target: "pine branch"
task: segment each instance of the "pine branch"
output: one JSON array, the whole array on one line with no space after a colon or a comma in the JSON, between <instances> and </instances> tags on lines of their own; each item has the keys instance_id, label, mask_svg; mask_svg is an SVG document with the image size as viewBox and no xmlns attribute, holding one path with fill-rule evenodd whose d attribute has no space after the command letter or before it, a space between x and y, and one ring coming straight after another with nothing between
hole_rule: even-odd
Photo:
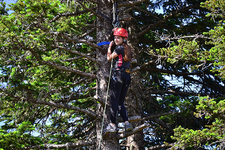
<instances>
[{"instance_id":1,"label":"pine branch","mask_svg":"<svg viewBox=\"0 0 225 150\"><path fill-rule=\"evenodd\" d=\"M56 48L58 48L66 51L74 54L79 55L88 59L98 64L101 64L97 61L96 60L96 59L92 57L89 56L89 54L85 54L75 50L71 50L67 48L62 46L55 45L51 47Z\"/></svg>"},{"instance_id":2,"label":"pine branch","mask_svg":"<svg viewBox=\"0 0 225 150\"><path fill-rule=\"evenodd\" d=\"M96 75L90 73L86 73L79 70L74 69L63 66L61 66L49 61L42 61L41 63L55 68L63 71L75 73L81 75L85 77L88 77L96 79L97 78Z\"/></svg>"},{"instance_id":3,"label":"pine branch","mask_svg":"<svg viewBox=\"0 0 225 150\"><path fill-rule=\"evenodd\" d=\"M209 95L210 97L214 97L219 95L205 93L193 92L186 92L176 91L172 89L167 89L169 90L150 90L146 93L151 94L157 94L161 95L170 94L184 96L191 96L189 95L196 96L200 96L198 95L202 96L206 96ZM225 95L220 95L223 96Z\"/></svg>"},{"instance_id":4,"label":"pine branch","mask_svg":"<svg viewBox=\"0 0 225 150\"><path fill-rule=\"evenodd\" d=\"M41 64L44 64L58 69L63 71L75 73L83 76L86 77L95 78L93 79L97 78L96 75L95 75L91 73L86 73L79 70L74 69L63 66L61 66L53 62L49 61L43 61L41 57L41 56L38 55L33 49L29 47L24 47L21 43L20 46L21 47L26 50L29 50ZM96 62L95 59L93 59L90 57L84 54L80 53L78 54L81 54ZM65 48L64 48L65 50L67 49Z\"/></svg>"},{"instance_id":5,"label":"pine branch","mask_svg":"<svg viewBox=\"0 0 225 150\"><path fill-rule=\"evenodd\" d=\"M158 21L153 24L149 25L146 29L143 30L136 36L140 38L141 37L146 33L155 28L155 27L159 27L164 22L169 19L180 13L187 12L185 11L190 11L190 9L195 8L199 8L199 4L195 5L194 5L183 8L171 13L172 14L170 14L166 16L162 19Z\"/></svg>"},{"instance_id":6,"label":"pine branch","mask_svg":"<svg viewBox=\"0 0 225 150\"><path fill-rule=\"evenodd\" d=\"M155 59L141 65L141 70L157 71L158 70L161 72L167 73L171 72L170 73L174 74L174 72L168 71L167 70L151 68L150 66L149 68L147 67L151 64L155 64L157 65L159 64L163 64L161 63L167 61L167 59L172 57L166 56L162 55L156 54L146 52L151 58ZM210 60L205 60L189 59L183 59L182 56L183 55L176 55L178 56L174 57L171 58L173 59L177 61L182 60L184 60L186 63L193 63L200 64L196 67L203 67L203 69L201 70L203 70L211 66L214 61ZM206 64L209 64L207 67Z\"/></svg>"},{"instance_id":7,"label":"pine branch","mask_svg":"<svg viewBox=\"0 0 225 150\"><path fill-rule=\"evenodd\" d=\"M144 2L148 1L150 0L138 0L134 1L130 1L121 3L118 3L118 7L123 7L130 6L134 6L140 4Z\"/></svg>"},{"instance_id":8,"label":"pine branch","mask_svg":"<svg viewBox=\"0 0 225 150\"><path fill-rule=\"evenodd\" d=\"M50 23L54 22L61 18L62 17L75 16L76 16L89 12L88 10L85 10L81 11L71 12L59 14L50 21Z\"/></svg>"},{"instance_id":9,"label":"pine branch","mask_svg":"<svg viewBox=\"0 0 225 150\"><path fill-rule=\"evenodd\" d=\"M68 88L74 87L80 84L85 82L89 83L93 82L94 79L91 78L91 79L87 77L83 77L85 78L81 78L80 80L77 80L77 82L70 84L62 87L56 88L58 89L51 90L51 93L55 93L56 92L61 91Z\"/></svg>"},{"instance_id":10,"label":"pine branch","mask_svg":"<svg viewBox=\"0 0 225 150\"><path fill-rule=\"evenodd\" d=\"M85 80L86 84L92 83L95 79L86 77L85 77L81 79L77 82L67 85L63 87L60 87L56 89L52 89L48 94L49 95L52 93L57 93L66 89L75 87L76 86L84 82ZM97 88L95 87L91 88L89 88L82 91L71 92L72 93L68 96L66 96L66 97L59 100L54 100L55 103L70 102L70 100L78 99L81 98L81 95L76 93L80 93L85 92L92 90L94 90ZM89 95L86 95L82 96L82 98L88 98L91 96Z\"/></svg>"},{"instance_id":11,"label":"pine branch","mask_svg":"<svg viewBox=\"0 0 225 150\"><path fill-rule=\"evenodd\" d=\"M146 72L146 70L152 72L164 73L177 75L178 76L182 76L197 75L201 75L204 73L202 72L180 72L167 70L163 69L152 68L144 67L151 64L155 64L155 61L150 61L146 63L141 66L141 70L145 70Z\"/></svg>"},{"instance_id":12,"label":"pine branch","mask_svg":"<svg viewBox=\"0 0 225 150\"><path fill-rule=\"evenodd\" d=\"M103 18L97 13L95 13L97 12L93 10L89 8L88 8L83 4L81 3L83 2L77 1L83 8L89 12L91 12L100 19L103 20Z\"/></svg>"},{"instance_id":13,"label":"pine branch","mask_svg":"<svg viewBox=\"0 0 225 150\"><path fill-rule=\"evenodd\" d=\"M142 121L144 121L149 120L154 118L158 118L162 116L174 114L178 114L180 112L166 112L168 113L164 113L155 115L147 116L142 118L141 116L133 116L129 117L129 122ZM122 117L121 120L122 122Z\"/></svg>"},{"instance_id":14,"label":"pine branch","mask_svg":"<svg viewBox=\"0 0 225 150\"><path fill-rule=\"evenodd\" d=\"M149 125L145 123L139 126L134 128L132 131L128 132L124 132L118 135L118 139L123 139L138 132L141 131L149 126Z\"/></svg>"},{"instance_id":15,"label":"pine branch","mask_svg":"<svg viewBox=\"0 0 225 150\"><path fill-rule=\"evenodd\" d=\"M170 148L174 146L176 144L172 143L172 144L167 143L165 144L153 146L150 147L145 149L146 150L156 150L161 149Z\"/></svg>"},{"instance_id":16,"label":"pine branch","mask_svg":"<svg viewBox=\"0 0 225 150\"><path fill-rule=\"evenodd\" d=\"M40 145L28 147L23 148L23 150L30 149L44 149L42 148L51 149L64 149L75 148L79 147L90 146L95 144L95 140L92 139L92 141L86 142L71 143L59 144L43 144L41 147Z\"/></svg>"},{"instance_id":17,"label":"pine branch","mask_svg":"<svg viewBox=\"0 0 225 150\"><path fill-rule=\"evenodd\" d=\"M101 100L96 94L93 98L97 101L101 103L102 107L103 106L105 105L105 101Z\"/></svg>"},{"instance_id":18,"label":"pine branch","mask_svg":"<svg viewBox=\"0 0 225 150\"><path fill-rule=\"evenodd\" d=\"M138 10L139 11L143 12L148 15L153 17L159 20L160 20L162 19L158 17L150 12L144 10L136 6L133 6L133 8Z\"/></svg>"},{"instance_id":19,"label":"pine branch","mask_svg":"<svg viewBox=\"0 0 225 150\"><path fill-rule=\"evenodd\" d=\"M78 36L78 39L83 38L88 35L89 35L96 30L96 28L92 28L91 30L87 32L82 34L83 35Z\"/></svg>"},{"instance_id":20,"label":"pine branch","mask_svg":"<svg viewBox=\"0 0 225 150\"><path fill-rule=\"evenodd\" d=\"M138 66L134 68L129 72L132 73L133 73L141 69L140 68L139 66Z\"/></svg>"},{"instance_id":21,"label":"pine branch","mask_svg":"<svg viewBox=\"0 0 225 150\"><path fill-rule=\"evenodd\" d=\"M87 0L87 1L97 4L98 4L100 3L94 0Z\"/></svg>"},{"instance_id":22,"label":"pine branch","mask_svg":"<svg viewBox=\"0 0 225 150\"><path fill-rule=\"evenodd\" d=\"M56 32L56 34L54 31L54 34L59 35L66 39L70 42L79 43L83 43L91 46L95 48L101 49L101 47L100 47L96 44L90 42L86 40L83 40L75 38L70 38L68 33L67 35L65 34Z\"/></svg>"},{"instance_id":23,"label":"pine branch","mask_svg":"<svg viewBox=\"0 0 225 150\"><path fill-rule=\"evenodd\" d=\"M11 94L11 93L8 92L3 89L0 89L0 91L4 93L12 98L16 101L18 101L25 100L34 104L38 104L50 106L57 108L61 108L69 110L72 110L84 113L91 117L96 118L98 117L95 113L89 110L80 108L78 107L74 107L74 106L63 103L56 103L52 101L44 101L36 99L32 99L32 97L28 96L27 98L23 97L19 97Z\"/></svg>"},{"instance_id":24,"label":"pine branch","mask_svg":"<svg viewBox=\"0 0 225 150\"><path fill-rule=\"evenodd\" d=\"M97 118L97 115L93 112L86 109L83 109L78 107L74 107L74 106L63 103L56 103L52 101L47 102L47 101L36 100L30 99L28 97L27 101L28 101L35 104L39 104L51 106L58 108L62 108L70 110L72 110L80 112L87 114L87 115L92 117Z\"/></svg>"},{"instance_id":25,"label":"pine branch","mask_svg":"<svg viewBox=\"0 0 225 150\"><path fill-rule=\"evenodd\" d=\"M156 36L160 38L160 39L155 42L169 41L167 43L171 44L169 43L174 42L171 40L177 40L184 39L193 38L193 41L195 41L195 40L200 38L203 39L207 39L212 40L212 38L205 36L201 34L197 34L186 36L178 35L177 37L176 33L173 33L173 37L170 36L172 35L166 35L165 37L165 34L161 34L161 35L157 32L153 32L157 35Z\"/></svg>"}]
</instances>

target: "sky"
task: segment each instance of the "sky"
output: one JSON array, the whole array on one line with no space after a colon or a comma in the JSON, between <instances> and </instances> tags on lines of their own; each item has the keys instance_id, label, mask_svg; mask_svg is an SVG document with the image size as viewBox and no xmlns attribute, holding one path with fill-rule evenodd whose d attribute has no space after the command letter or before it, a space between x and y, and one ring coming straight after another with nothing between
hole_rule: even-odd
<instances>
[{"instance_id":1,"label":"sky","mask_svg":"<svg viewBox=\"0 0 225 150\"><path fill-rule=\"evenodd\" d=\"M8 6L8 4L13 3L14 3L18 0L3 0L3 2L6 2L6 9ZM12 11L7 12L10 14L11 12Z\"/></svg>"},{"instance_id":2,"label":"sky","mask_svg":"<svg viewBox=\"0 0 225 150\"><path fill-rule=\"evenodd\" d=\"M17 1L15 0L5 0L3 1L7 3L5 4L15 3Z\"/></svg>"}]
</instances>

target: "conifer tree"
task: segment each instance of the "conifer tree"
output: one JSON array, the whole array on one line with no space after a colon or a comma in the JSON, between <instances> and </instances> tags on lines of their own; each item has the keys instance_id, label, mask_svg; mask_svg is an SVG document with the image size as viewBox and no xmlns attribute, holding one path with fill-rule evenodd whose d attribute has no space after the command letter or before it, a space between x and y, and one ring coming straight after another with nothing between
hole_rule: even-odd
<instances>
[{"instance_id":1,"label":"conifer tree","mask_svg":"<svg viewBox=\"0 0 225 150\"><path fill-rule=\"evenodd\" d=\"M203 8L199 6L202 1L192 0L163 1L135 0L131 1L121 0L75 0L19 0L8 7L14 12L8 14L4 4L2 2L1 10L0 35L0 84L0 118L4 123L0 130L0 149L98 149L100 144L101 149L153 149L177 147L187 147L187 143L178 143L180 136L185 136L193 131L197 136L202 127L205 135L222 126L223 106L224 89L223 72L223 65L224 31L223 22L224 10L218 6L224 6L223 0L206 1ZM133 58L131 68L132 82L125 101L128 111L129 119L135 128L130 132L123 132L102 138L102 122L104 126L109 122L109 101L107 93L111 64L106 60L107 45L98 46L99 43L112 40L112 30L114 26L113 14L118 16L119 26L127 29L129 33L128 42L132 46ZM193 135L186 138L193 140L189 147L203 146L222 139L221 133L217 130L214 135L218 136L208 141L198 139L194 140ZM205 8L210 8L214 10L212 16L219 15L220 19L214 16L214 20L205 15L211 10ZM118 7L113 12L113 5ZM104 115L105 103L107 108ZM199 98L207 95L208 98ZM194 112L199 117L195 117ZM180 131L185 134L181 135Z\"/></svg>"}]
</instances>

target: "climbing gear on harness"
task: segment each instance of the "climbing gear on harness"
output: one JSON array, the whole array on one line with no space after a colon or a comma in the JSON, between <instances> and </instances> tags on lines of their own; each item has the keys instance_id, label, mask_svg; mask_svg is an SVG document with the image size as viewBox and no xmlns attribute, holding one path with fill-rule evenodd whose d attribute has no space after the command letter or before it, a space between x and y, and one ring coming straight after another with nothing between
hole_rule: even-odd
<instances>
[{"instance_id":1,"label":"climbing gear on harness","mask_svg":"<svg viewBox=\"0 0 225 150\"><path fill-rule=\"evenodd\" d=\"M127 73L130 73L130 69L125 69L126 74Z\"/></svg>"},{"instance_id":2,"label":"climbing gear on harness","mask_svg":"<svg viewBox=\"0 0 225 150\"><path fill-rule=\"evenodd\" d=\"M128 68L124 69L126 68L118 68L115 70L120 70L127 73L130 73L130 69Z\"/></svg>"},{"instance_id":3,"label":"climbing gear on harness","mask_svg":"<svg viewBox=\"0 0 225 150\"><path fill-rule=\"evenodd\" d=\"M123 81L119 78L115 77L111 78L115 81L120 82L118 83L123 83Z\"/></svg>"}]
</instances>

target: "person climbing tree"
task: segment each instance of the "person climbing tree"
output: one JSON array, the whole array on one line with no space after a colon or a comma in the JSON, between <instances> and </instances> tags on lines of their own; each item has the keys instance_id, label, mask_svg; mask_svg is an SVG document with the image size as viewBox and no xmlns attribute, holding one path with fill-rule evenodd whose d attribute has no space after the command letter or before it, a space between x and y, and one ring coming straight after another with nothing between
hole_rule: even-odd
<instances>
[{"instance_id":1,"label":"person climbing tree","mask_svg":"<svg viewBox=\"0 0 225 150\"><path fill-rule=\"evenodd\" d=\"M110 43L108 49L107 55L107 59L108 61L112 61L112 59L115 59L115 67L113 68L113 72L111 77L110 94L111 101L110 104L111 104L110 111L111 112L110 119L111 122L108 125L105 130L105 134L109 133L113 133L117 132L117 126L116 121L117 113L119 112L122 118L125 123L125 131L131 131L132 127L128 120L128 118L127 111L124 105L124 102L127 91L131 81L131 78L129 73L130 61L132 56L131 53L131 49L129 45L127 43L128 33L126 29L122 28L115 28L113 31L114 39L114 43L112 40ZM112 53L112 47L115 42L116 47Z\"/></svg>"}]
</instances>

